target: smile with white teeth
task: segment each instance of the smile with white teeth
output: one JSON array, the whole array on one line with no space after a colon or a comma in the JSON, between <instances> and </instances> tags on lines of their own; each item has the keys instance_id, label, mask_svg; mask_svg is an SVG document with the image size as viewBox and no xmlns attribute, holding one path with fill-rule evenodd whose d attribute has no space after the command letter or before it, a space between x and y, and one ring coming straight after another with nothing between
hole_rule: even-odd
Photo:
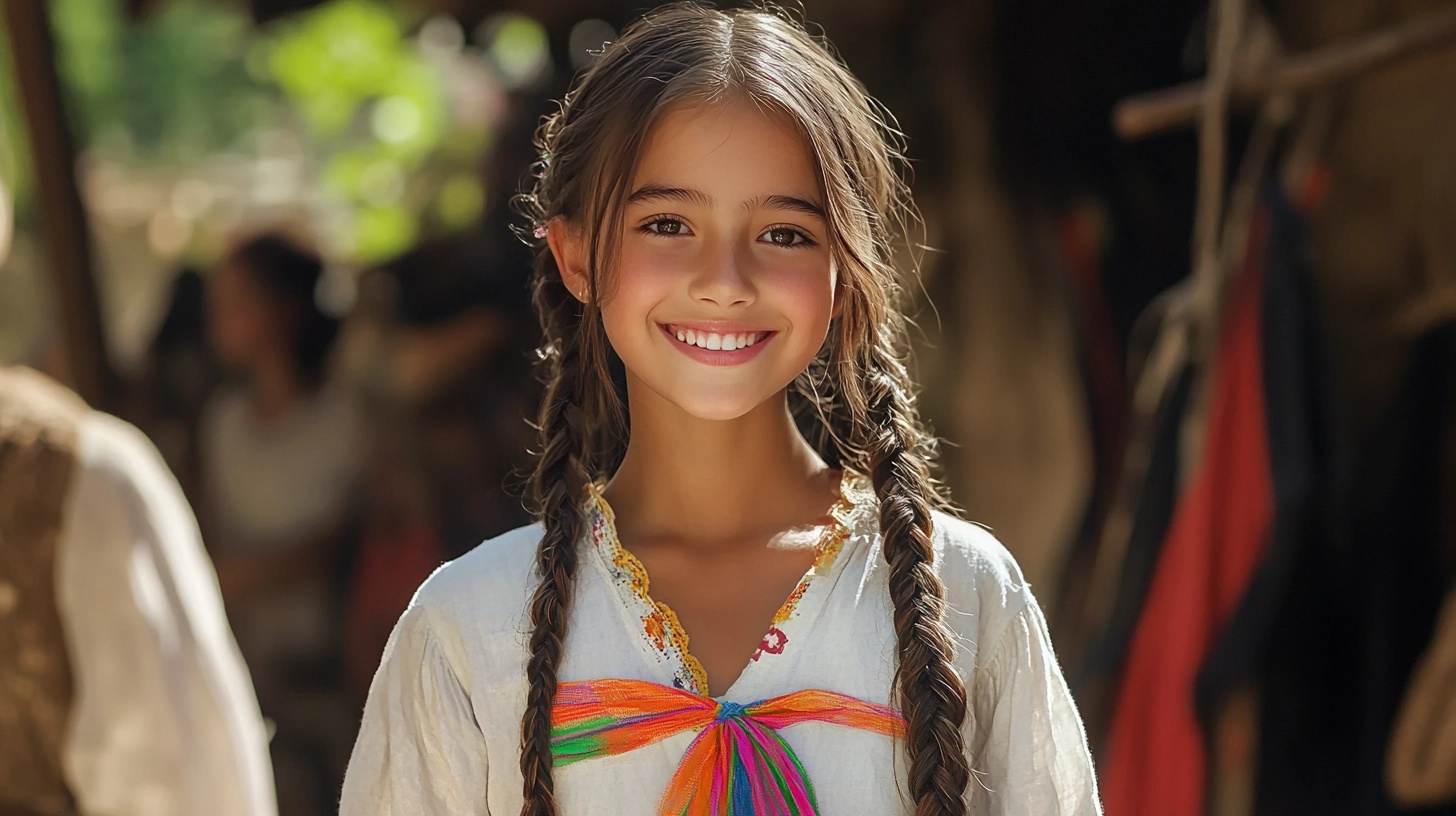
<instances>
[{"instance_id":1,"label":"smile with white teeth","mask_svg":"<svg viewBox=\"0 0 1456 816\"><path fill-rule=\"evenodd\" d=\"M672 332L680 342L710 350L733 351L749 347L759 342L768 333L764 332L730 333L712 333L673 327Z\"/></svg>"}]
</instances>

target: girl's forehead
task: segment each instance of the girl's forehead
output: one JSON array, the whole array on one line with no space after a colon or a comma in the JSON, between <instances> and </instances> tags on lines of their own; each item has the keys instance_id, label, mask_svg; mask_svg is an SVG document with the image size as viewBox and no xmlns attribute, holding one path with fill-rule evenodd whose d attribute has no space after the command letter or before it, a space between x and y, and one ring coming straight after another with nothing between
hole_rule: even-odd
<instances>
[{"instance_id":1,"label":"girl's forehead","mask_svg":"<svg viewBox=\"0 0 1456 816\"><path fill-rule=\"evenodd\" d=\"M731 98L716 102L681 103L668 108L657 119L649 131L634 174L636 184L680 184L694 180L726 189L776 181L778 186L798 188L799 193L817 192L817 164L806 140L788 115L743 99Z\"/></svg>"}]
</instances>

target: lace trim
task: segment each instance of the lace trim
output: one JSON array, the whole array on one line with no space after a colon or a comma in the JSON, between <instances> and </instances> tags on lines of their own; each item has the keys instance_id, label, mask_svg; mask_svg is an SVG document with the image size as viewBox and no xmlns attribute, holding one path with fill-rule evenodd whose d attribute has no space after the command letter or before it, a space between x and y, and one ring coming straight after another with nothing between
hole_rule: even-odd
<instances>
[{"instance_id":1,"label":"lace trim","mask_svg":"<svg viewBox=\"0 0 1456 816\"><path fill-rule=\"evenodd\" d=\"M590 506L596 513L592 527L592 536L597 545L605 547L618 573L617 577L649 611L642 617L643 633L659 652L672 657L674 652L688 674L691 687L687 689L706 697L709 688L706 670L690 651L690 638L674 611L666 604L651 598L650 579L645 567L636 556L622 546L617 535L615 513L603 494L604 482L589 484ZM801 600L815 577L825 574L830 569L851 533L849 518L854 509L873 495L862 476L846 471L841 479L840 496L829 512L831 519L816 545L816 560L774 615L765 643L777 636L777 648L762 648L751 657L755 662L765 650L780 654L787 640L778 627L793 617Z\"/></svg>"}]
</instances>

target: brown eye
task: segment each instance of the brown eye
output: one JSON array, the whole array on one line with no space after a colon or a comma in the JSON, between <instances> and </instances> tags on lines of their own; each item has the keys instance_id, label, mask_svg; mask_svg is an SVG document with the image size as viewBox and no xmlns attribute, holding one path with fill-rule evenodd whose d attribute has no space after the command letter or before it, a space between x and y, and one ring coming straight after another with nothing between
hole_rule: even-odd
<instances>
[{"instance_id":1,"label":"brown eye","mask_svg":"<svg viewBox=\"0 0 1456 816\"><path fill-rule=\"evenodd\" d=\"M812 245L812 241L804 232L791 227L782 226L769 228L761 237L761 239L778 246L785 247L796 247Z\"/></svg>"},{"instance_id":2,"label":"brown eye","mask_svg":"<svg viewBox=\"0 0 1456 816\"><path fill-rule=\"evenodd\" d=\"M660 218L649 222L643 226L643 230L649 233L658 235L673 236L685 234L684 226L683 222L677 219L669 218Z\"/></svg>"}]
</instances>

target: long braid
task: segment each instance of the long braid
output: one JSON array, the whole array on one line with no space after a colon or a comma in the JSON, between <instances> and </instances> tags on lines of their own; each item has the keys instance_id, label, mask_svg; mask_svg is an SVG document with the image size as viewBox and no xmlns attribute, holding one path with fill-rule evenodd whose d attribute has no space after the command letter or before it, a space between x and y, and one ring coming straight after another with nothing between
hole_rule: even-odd
<instances>
[{"instance_id":1,"label":"long braid","mask_svg":"<svg viewBox=\"0 0 1456 816\"><path fill-rule=\"evenodd\" d=\"M930 474L936 443L919 422L910 378L899 352L907 342L906 320L899 308L903 297L890 251L896 236L906 237L918 219L904 184L892 170L894 151L870 149L851 140L838 140L833 153L839 160L823 164L825 189L845 191L829 198L869 200L859 211L831 212L846 239L840 245L840 268L846 272L843 313L838 317L822 379L829 395L817 412L823 435L837 440L842 461L870 475L880 506L880 526L887 563L897 645L896 691L907 722L906 748L910 761L908 787L918 816L964 816L970 770L962 733L967 716L967 690L953 663L956 642L945 620L946 592L934 566L931 508L947 506ZM845 169L877 164L868 186ZM895 142L893 131L885 125L879 148ZM862 95L868 110L874 102Z\"/></svg>"},{"instance_id":2,"label":"long braid","mask_svg":"<svg viewBox=\"0 0 1456 816\"><path fill-rule=\"evenodd\" d=\"M584 431L581 398L583 389L580 307L565 289L549 254L542 253L534 295L544 334L541 360L547 385L538 420L539 449L529 488L534 511L544 528L535 561L540 580L530 604L531 632L527 665L528 693L522 724L521 766L524 789L522 816L552 816L556 813L550 741L550 722L578 559L577 546L584 524L580 503L591 474L589 467L590 434Z\"/></svg>"},{"instance_id":3,"label":"long braid","mask_svg":"<svg viewBox=\"0 0 1456 816\"><path fill-rule=\"evenodd\" d=\"M908 781L917 816L963 816L970 772L961 733L967 714L966 688L952 661L956 646L945 621L945 589L934 568L931 508L937 494L928 469L934 442L919 426L904 366L887 347L872 346L864 379L868 427L864 453L880 507L880 526L890 573L888 582L893 609L898 661L895 683L907 724L906 746L910 761Z\"/></svg>"}]
</instances>

